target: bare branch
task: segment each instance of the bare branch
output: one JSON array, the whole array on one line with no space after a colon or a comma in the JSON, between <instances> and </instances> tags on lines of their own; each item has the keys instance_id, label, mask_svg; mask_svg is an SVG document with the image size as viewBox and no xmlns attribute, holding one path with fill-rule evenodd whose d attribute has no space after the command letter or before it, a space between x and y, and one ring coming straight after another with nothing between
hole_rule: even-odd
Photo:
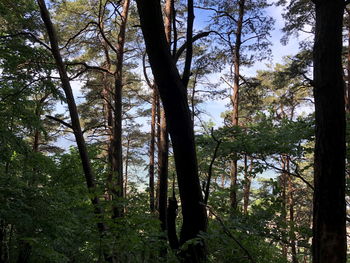
<instances>
[{"instance_id":1,"label":"bare branch","mask_svg":"<svg viewBox=\"0 0 350 263\"><path fill-rule=\"evenodd\" d=\"M67 127L73 130L73 129L72 125L66 122L65 121L55 117L54 116L46 115L47 118L58 122Z\"/></svg>"}]
</instances>

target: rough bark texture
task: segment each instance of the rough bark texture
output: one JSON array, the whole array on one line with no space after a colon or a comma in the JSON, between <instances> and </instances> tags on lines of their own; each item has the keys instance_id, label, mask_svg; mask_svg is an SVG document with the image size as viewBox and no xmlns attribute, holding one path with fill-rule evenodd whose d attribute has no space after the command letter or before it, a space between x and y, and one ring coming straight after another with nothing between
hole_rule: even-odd
<instances>
[{"instance_id":1,"label":"rough bark texture","mask_svg":"<svg viewBox=\"0 0 350 263\"><path fill-rule=\"evenodd\" d=\"M343 23L344 1L340 0L329 1L323 0L315 0L316 14L316 32L314 48L314 85L316 128L316 134L314 174L314 182L315 186L314 199L313 240L313 263L346 263L346 234L345 177L345 120L344 87L341 53L342 53L342 29Z\"/></svg>"},{"instance_id":2,"label":"rough bark texture","mask_svg":"<svg viewBox=\"0 0 350 263\"><path fill-rule=\"evenodd\" d=\"M240 66L240 62L241 40L242 34L243 22L245 7L245 0L240 0L238 4L239 4L239 11L237 23L236 37L234 49L234 75L233 92L231 100L233 105L232 120L232 125L236 127L239 123L238 115L239 97L239 86ZM237 164L237 155L231 162L231 170L230 175L231 179L230 194L231 208L235 210L237 207L237 171L238 173Z\"/></svg>"},{"instance_id":3,"label":"rough bark texture","mask_svg":"<svg viewBox=\"0 0 350 263\"><path fill-rule=\"evenodd\" d=\"M200 187L194 139L194 133L189 109L187 99L186 91L169 50L165 35L160 2L156 0L145 1L137 0L137 4L141 22L141 26L145 40L147 53L164 108L168 127L172 142L182 207L183 223L181 231L180 242L182 244L188 240L197 237L200 231L206 231L207 221L206 210L202 203L203 199ZM188 262L199 262L193 260L200 260L204 252L203 247L197 246L189 247L190 255L186 260Z\"/></svg>"}]
</instances>

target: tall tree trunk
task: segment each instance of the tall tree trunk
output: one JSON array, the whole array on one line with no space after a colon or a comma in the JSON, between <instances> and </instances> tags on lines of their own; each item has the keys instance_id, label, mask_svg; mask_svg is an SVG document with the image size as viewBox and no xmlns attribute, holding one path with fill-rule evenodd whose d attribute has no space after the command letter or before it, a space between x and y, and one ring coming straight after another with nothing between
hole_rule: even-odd
<instances>
[{"instance_id":1,"label":"tall tree trunk","mask_svg":"<svg viewBox=\"0 0 350 263\"><path fill-rule=\"evenodd\" d=\"M346 112L349 113L350 113L350 9L346 8L347 18L346 25L348 33L347 35L348 39L347 56L347 84L345 88L345 100Z\"/></svg>"},{"instance_id":2,"label":"tall tree trunk","mask_svg":"<svg viewBox=\"0 0 350 263\"><path fill-rule=\"evenodd\" d=\"M160 165L161 165L159 161L161 153L159 149L160 149L161 145L161 111L160 100L158 92L158 90L157 89L156 106L156 113L157 125L156 123L157 131L156 129L157 145L158 153L157 157L158 169L157 167L158 175L156 189L155 188L156 193L155 208L159 213L159 199L160 181L160 177L159 179L160 171Z\"/></svg>"},{"instance_id":3,"label":"tall tree trunk","mask_svg":"<svg viewBox=\"0 0 350 263\"><path fill-rule=\"evenodd\" d=\"M281 166L282 170L281 179L282 197L282 208L281 215L283 222L285 225L285 227L283 227L284 236L282 236L282 253L283 257L287 262L288 256L288 245L287 247L288 240L287 231L288 233L287 225L288 227L287 213L288 213L287 209L288 197L287 190L288 186L287 181L288 183L288 176L286 168L286 158L282 154L281 159Z\"/></svg>"},{"instance_id":4,"label":"tall tree trunk","mask_svg":"<svg viewBox=\"0 0 350 263\"><path fill-rule=\"evenodd\" d=\"M296 236L294 229L295 222L294 215L294 207L295 203L294 196L294 190L295 192L293 181L291 176L289 175L288 178L288 195L289 215L289 229L290 233L289 235L290 239L291 253L292 259L292 263L298 263L297 253ZM290 160L288 155L286 161L287 170L288 174L290 173Z\"/></svg>"},{"instance_id":5,"label":"tall tree trunk","mask_svg":"<svg viewBox=\"0 0 350 263\"><path fill-rule=\"evenodd\" d=\"M244 195L243 199L244 203L243 204L243 208L244 214L248 215L248 211L250 192L251 182L252 178L251 175L253 167L253 161L251 157L250 160L250 164L248 169L248 157L249 156L245 155L244 160Z\"/></svg>"},{"instance_id":6,"label":"tall tree trunk","mask_svg":"<svg viewBox=\"0 0 350 263\"><path fill-rule=\"evenodd\" d=\"M123 167L122 144L122 99L123 77L123 63L124 53L125 37L126 27L128 16L129 10L130 0L125 0L123 6L123 10L121 14L121 20L119 33L117 38L116 55L115 87L113 96L114 102L114 110L113 131L111 144L112 160L112 172L116 181L115 197L118 199L123 198L124 189L123 174ZM119 205L115 205L113 209L113 218L120 217L123 215L124 210L123 206Z\"/></svg>"},{"instance_id":7,"label":"tall tree trunk","mask_svg":"<svg viewBox=\"0 0 350 263\"><path fill-rule=\"evenodd\" d=\"M129 137L128 136L127 141L126 153L125 160L125 166L124 183L124 197L128 196L127 195L128 179L128 172L129 164L130 146L131 138Z\"/></svg>"},{"instance_id":8,"label":"tall tree trunk","mask_svg":"<svg viewBox=\"0 0 350 263\"><path fill-rule=\"evenodd\" d=\"M100 217L102 216L102 212L99 206L99 200L96 193L96 187L95 178L91 167L85 142L79 121L79 117L75 101L70 83L69 78L67 74L65 65L62 59L58 45L58 39L48 11L44 0L37 0L40 10L42 19L45 25L48 34L51 47L51 51L56 63L59 74L64 92L66 97L71 119L71 124L78 148L81 160L86 182L89 191L92 195L91 201L94 206L95 210L95 214ZM105 231L105 225L101 222L98 223L98 228L101 234Z\"/></svg>"},{"instance_id":9,"label":"tall tree trunk","mask_svg":"<svg viewBox=\"0 0 350 263\"><path fill-rule=\"evenodd\" d=\"M241 41L242 35L243 21L245 9L245 0L240 0L238 4L239 6L239 13L237 23L236 37L234 49L234 75L233 92L231 100L233 105L232 120L232 126L238 126L239 122L238 113L239 107L238 109L239 103L239 87L240 65L240 61ZM235 210L238 204L237 197L237 177L238 173L237 162L237 156L236 154L231 162L231 170L230 175L231 179L230 194L231 208Z\"/></svg>"},{"instance_id":10,"label":"tall tree trunk","mask_svg":"<svg viewBox=\"0 0 350 263\"><path fill-rule=\"evenodd\" d=\"M155 199L154 178L154 168L155 160L154 162L155 152L155 138L156 118L157 97L157 91L155 86L153 86L152 104L151 113L151 137L149 155L150 155L149 166L149 178L150 198L150 211L153 213L155 210Z\"/></svg>"},{"instance_id":11,"label":"tall tree trunk","mask_svg":"<svg viewBox=\"0 0 350 263\"><path fill-rule=\"evenodd\" d=\"M342 64L342 33L344 4L343 0L328 1L324 0L314 0L316 11L316 31L313 56L314 62L314 87L315 105L316 133L314 175L314 182L315 186L314 197L313 242L313 263L346 263L346 217L345 194L345 122L344 87Z\"/></svg>"},{"instance_id":12,"label":"tall tree trunk","mask_svg":"<svg viewBox=\"0 0 350 263\"><path fill-rule=\"evenodd\" d=\"M159 202L158 206L159 212L159 218L161 222L161 227L164 232L167 228L167 204L168 182L168 150L169 146L168 139L168 134L164 109L162 109L161 112L160 134L159 153L158 157L159 167Z\"/></svg>"},{"instance_id":13,"label":"tall tree trunk","mask_svg":"<svg viewBox=\"0 0 350 263\"><path fill-rule=\"evenodd\" d=\"M183 223L181 231L180 242L182 244L188 240L197 237L200 231L205 231L207 226L207 221L206 210L202 203L203 201L199 180L193 128L188 104L186 90L169 50L169 46L166 39L160 3L160 1L156 0L145 1L141 0L137 0L137 5L140 17L141 26L145 40L147 53L163 105L165 111L167 123L172 142L182 207ZM190 256L184 261L191 262L200 262L204 255L204 247L199 245L190 245L187 251Z\"/></svg>"},{"instance_id":14,"label":"tall tree trunk","mask_svg":"<svg viewBox=\"0 0 350 263\"><path fill-rule=\"evenodd\" d=\"M159 155L159 160L158 158L159 166L159 218L161 222L161 227L163 231L167 231L167 210L168 188L168 155L169 149L168 133L164 108L161 108L160 123L160 132ZM165 7L165 21L164 25L166 38L170 52L171 37L172 27L172 8L173 0L166 0Z\"/></svg>"}]
</instances>

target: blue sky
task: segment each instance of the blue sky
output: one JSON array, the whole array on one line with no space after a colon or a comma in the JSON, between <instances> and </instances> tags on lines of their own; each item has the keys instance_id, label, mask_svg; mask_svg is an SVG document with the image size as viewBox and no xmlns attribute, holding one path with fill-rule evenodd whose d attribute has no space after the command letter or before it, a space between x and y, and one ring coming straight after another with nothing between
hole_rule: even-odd
<instances>
[{"instance_id":1,"label":"blue sky","mask_svg":"<svg viewBox=\"0 0 350 263\"><path fill-rule=\"evenodd\" d=\"M281 44L280 40L282 36L281 28L283 27L284 23L283 19L281 15L283 11L281 7L272 6L267 9L267 14L271 16L275 19L275 27L271 34L271 40L272 44L271 48L272 52L272 56L269 61L265 61L257 62L254 66L247 68L242 68L241 70L243 75L248 76L254 76L257 70L267 69L267 65L273 63L273 64L282 62L284 56L296 54L298 50L298 39L290 39L289 43L285 46ZM229 104L229 100L208 100L199 107L205 110L208 114L201 117L206 121L212 120L218 126L222 126L222 119L219 115L226 110L225 105ZM207 24L209 19L207 11L195 9L195 13L196 17L195 22L195 28L200 31ZM83 101L81 91L80 89L83 84L79 81L72 81L71 83L77 104L78 103ZM75 143L73 141L62 138L58 141L58 145L66 147ZM58 103L57 108L57 112L65 112L66 106ZM148 130L149 129L145 118L139 118L140 122L145 125L144 130ZM140 78L142 73L140 69ZM213 78L217 78L214 75Z\"/></svg>"}]
</instances>

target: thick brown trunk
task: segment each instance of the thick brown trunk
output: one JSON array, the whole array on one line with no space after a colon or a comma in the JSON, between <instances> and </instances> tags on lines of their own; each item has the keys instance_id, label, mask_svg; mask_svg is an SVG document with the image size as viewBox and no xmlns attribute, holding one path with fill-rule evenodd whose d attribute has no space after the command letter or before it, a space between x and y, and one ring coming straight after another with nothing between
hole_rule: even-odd
<instances>
[{"instance_id":1,"label":"thick brown trunk","mask_svg":"<svg viewBox=\"0 0 350 263\"><path fill-rule=\"evenodd\" d=\"M346 217L345 194L345 122L344 87L342 64L342 35L344 4L343 0L328 1L324 0L315 0L316 14L316 31L314 49L314 89L315 103L316 133L314 175L314 182L315 186L314 197L313 242L313 263L346 263Z\"/></svg>"},{"instance_id":2,"label":"thick brown trunk","mask_svg":"<svg viewBox=\"0 0 350 263\"><path fill-rule=\"evenodd\" d=\"M231 100L233 105L232 120L232 126L239 126L238 108L239 104L239 87L240 65L240 61L241 41L242 35L243 21L245 9L245 0L239 0L239 11L237 23L236 38L234 48L234 75L233 92ZM237 171L238 173L237 164L237 154L231 162L231 170L230 174L231 180L230 194L231 208L235 210L238 204L237 197Z\"/></svg>"},{"instance_id":3,"label":"thick brown trunk","mask_svg":"<svg viewBox=\"0 0 350 263\"><path fill-rule=\"evenodd\" d=\"M168 128L172 142L182 208L183 222L180 239L181 244L193 238L198 237L199 232L206 230L207 223L206 210L202 203L203 201L199 180L193 128L188 104L186 91L172 57L171 56L165 34L160 2L156 0L145 1L137 0L137 4L140 17L141 26L145 40L147 53L149 58L152 70L164 107ZM197 262L196 258L202 258L204 252L203 248L198 244L189 247L190 258L186 258L188 262Z\"/></svg>"},{"instance_id":4,"label":"thick brown trunk","mask_svg":"<svg viewBox=\"0 0 350 263\"><path fill-rule=\"evenodd\" d=\"M118 202L120 198L123 198L124 189L123 170L122 142L122 99L123 77L123 63L124 53L125 37L126 27L128 16L130 0L125 0L123 6L123 10L121 16L121 20L119 33L117 38L116 55L116 60L115 83L113 98L114 100L114 110L113 131L111 143L112 161L111 167L113 175L116 181L115 196ZM122 205L114 204L113 213L114 218L123 216L124 209Z\"/></svg>"},{"instance_id":5,"label":"thick brown trunk","mask_svg":"<svg viewBox=\"0 0 350 263\"><path fill-rule=\"evenodd\" d=\"M155 86L153 86L152 104L151 113L151 137L149 155L150 155L149 166L149 178L150 198L150 211L153 213L155 210L155 201L154 180L154 167L155 161L154 163L155 151L155 134L156 122L157 92Z\"/></svg>"}]
</instances>

